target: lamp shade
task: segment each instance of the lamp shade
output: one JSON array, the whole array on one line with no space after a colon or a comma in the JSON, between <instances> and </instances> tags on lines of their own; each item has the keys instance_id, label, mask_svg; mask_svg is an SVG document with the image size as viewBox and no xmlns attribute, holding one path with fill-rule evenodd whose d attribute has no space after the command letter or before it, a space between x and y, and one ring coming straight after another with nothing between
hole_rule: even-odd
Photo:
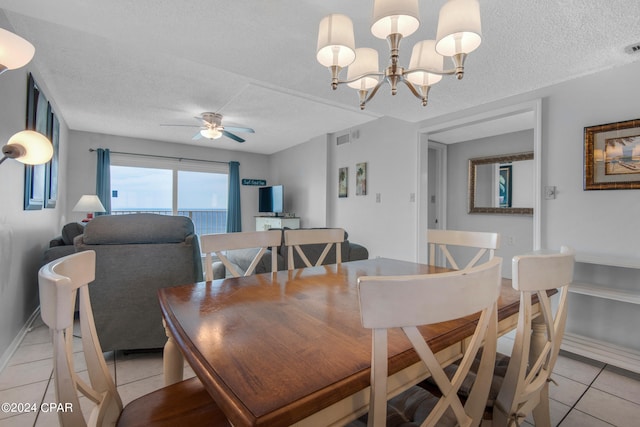
<instances>
[{"instance_id":1,"label":"lamp shade","mask_svg":"<svg viewBox=\"0 0 640 427\"><path fill-rule=\"evenodd\" d=\"M371 31L374 36L381 39L385 39L391 34L400 33L402 37L406 37L414 33L420 26L418 0L374 0L373 17Z\"/></svg>"},{"instance_id":2,"label":"lamp shade","mask_svg":"<svg viewBox=\"0 0 640 427\"><path fill-rule=\"evenodd\" d=\"M97 195L83 195L74 207L73 210L75 212L85 212L89 213L98 212L105 212L105 209Z\"/></svg>"},{"instance_id":3,"label":"lamp shade","mask_svg":"<svg viewBox=\"0 0 640 427\"><path fill-rule=\"evenodd\" d=\"M333 14L327 16L321 20L319 27L317 46L317 59L319 63L326 67L337 66L343 68L351 64L355 58L355 45L353 29L353 24L350 18L341 14Z\"/></svg>"},{"instance_id":4,"label":"lamp shade","mask_svg":"<svg viewBox=\"0 0 640 427\"><path fill-rule=\"evenodd\" d=\"M419 42L414 45L410 61L409 70L418 69L427 69L442 72L444 67L444 57L436 52L435 47L436 43L435 40L425 40ZM442 79L442 75L435 74L421 71L411 73L407 74L406 79L412 83L419 86L429 86L438 82Z\"/></svg>"},{"instance_id":5,"label":"lamp shade","mask_svg":"<svg viewBox=\"0 0 640 427\"><path fill-rule=\"evenodd\" d=\"M37 131L25 130L17 133L12 136L2 150L6 157L13 158L25 164L34 165L46 163L50 160L53 154L53 146L47 137Z\"/></svg>"},{"instance_id":6,"label":"lamp shade","mask_svg":"<svg viewBox=\"0 0 640 427\"><path fill-rule=\"evenodd\" d=\"M35 52L35 48L30 42L15 34L4 29L0 28L0 74L7 69L11 70L22 67L28 63L33 57Z\"/></svg>"},{"instance_id":7,"label":"lamp shade","mask_svg":"<svg viewBox=\"0 0 640 427\"><path fill-rule=\"evenodd\" d=\"M351 80L361 75L372 73L378 73L378 53L375 49L367 48L358 48L356 51L356 57L354 62L349 67L347 71L347 80ZM348 86L357 89L367 90L377 85L379 79L375 76L366 76L348 84Z\"/></svg>"},{"instance_id":8,"label":"lamp shade","mask_svg":"<svg viewBox=\"0 0 640 427\"><path fill-rule=\"evenodd\" d=\"M208 129L204 129L200 130L200 134L204 137L208 138L209 139L217 139L221 137L223 133L219 130L214 128L206 128Z\"/></svg>"},{"instance_id":9,"label":"lamp shade","mask_svg":"<svg viewBox=\"0 0 640 427\"><path fill-rule=\"evenodd\" d=\"M440 10L437 32L437 40L436 49L439 54L446 56L452 56L462 53L467 54L473 51L480 45L482 35L481 31L480 8L477 0L448 0Z\"/></svg>"}]
</instances>

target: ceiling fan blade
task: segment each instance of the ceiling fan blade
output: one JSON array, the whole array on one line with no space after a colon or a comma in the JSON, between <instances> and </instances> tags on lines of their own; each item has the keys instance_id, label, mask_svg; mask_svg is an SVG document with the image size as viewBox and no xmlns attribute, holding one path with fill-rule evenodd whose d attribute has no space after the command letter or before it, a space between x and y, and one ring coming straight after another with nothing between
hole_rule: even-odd
<instances>
[{"instance_id":1,"label":"ceiling fan blade","mask_svg":"<svg viewBox=\"0 0 640 427\"><path fill-rule=\"evenodd\" d=\"M202 136L200 132L196 133L192 138L192 140L198 140L202 138Z\"/></svg>"},{"instance_id":2,"label":"ceiling fan blade","mask_svg":"<svg viewBox=\"0 0 640 427\"><path fill-rule=\"evenodd\" d=\"M243 139L225 130L222 131L223 135L224 135L240 143L246 142L245 141L245 139Z\"/></svg>"},{"instance_id":3,"label":"ceiling fan blade","mask_svg":"<svg viewBox=\"0 0 640 427\"><path fill-rule=\"evenodd\" d=\"M227 130L231 130L233 131L240 132L255 133L254 129L246 127L230 126L224 125L224 128Z\"/></svg>"},{"instance_id":4,"label":"ceiling fan blade","mask_svg":"<svg viewBox=\"0 0 640 427\"><path fill-rule=\"evenodd\" d=\"M177 124L160 124L160 126L165 127L200 127L200 125L195 125Z\"/></svg>"}]
</instances>

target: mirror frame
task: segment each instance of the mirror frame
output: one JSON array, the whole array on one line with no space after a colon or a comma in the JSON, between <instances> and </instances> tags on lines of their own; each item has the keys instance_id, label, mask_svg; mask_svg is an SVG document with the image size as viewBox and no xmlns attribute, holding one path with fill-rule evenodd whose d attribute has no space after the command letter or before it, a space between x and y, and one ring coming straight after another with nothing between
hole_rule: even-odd
<instances>
[{"instance_id":1,"label":"mirror frame","mask_svg":"<svg viewBox=\"0 0 640 427\"><path fill-rule=\"evenodd\" d=\"M525 208L509 207L505 208L493 207L481 207L475 206L476 174L476 167L479 165L495 163L508 163L516 161L534 160L534 152L526 152L508 155L493 156L469 159L468 180L468 213L495 214L529 215L533 215L534 208Z\"/></svg>"}]
</instances>

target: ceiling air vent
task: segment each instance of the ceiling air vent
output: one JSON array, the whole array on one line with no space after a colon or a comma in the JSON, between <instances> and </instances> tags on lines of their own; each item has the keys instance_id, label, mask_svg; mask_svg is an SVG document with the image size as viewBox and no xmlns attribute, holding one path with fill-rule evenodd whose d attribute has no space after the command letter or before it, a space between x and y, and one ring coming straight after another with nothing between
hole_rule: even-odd
<instances>
[{"instance_id":1,"label":"ceiling air vent","mask_svg":"<svg viewBox=\"0 0 640 427\"><path fill-rule=\"evenodd\" d=\"M347 133L347 134L342 135L337 137L336 141L336 145L342 145L350 142L350 134Z\"/></svg>"},{"instance_id":2,"label":"ceiling air vent","mask_svg":"<svg viewBox=\"0 0 640 427\"><path fill-rule=\"evenodd\" d=\"M635 43L626 47L624 50L625 50L625 52L629 54L640 53L640 41L639 43Z\"/></svg>"}]
</instances>

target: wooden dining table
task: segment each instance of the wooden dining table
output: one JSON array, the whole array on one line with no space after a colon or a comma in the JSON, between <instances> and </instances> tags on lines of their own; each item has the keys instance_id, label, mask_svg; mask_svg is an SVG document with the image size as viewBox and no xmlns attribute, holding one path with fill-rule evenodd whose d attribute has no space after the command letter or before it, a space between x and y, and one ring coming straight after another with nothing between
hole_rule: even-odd
<instances>
[{"instance_id":1,"label":"wooden dining table","mask_svg":"<svg viewBox=\"0 0 640 427\"><path fill-rule=\"evenodd\" d=\"M179 349L203 384L234 426L315 426L342 425L368 411L372 337L370 330L361 326L356 280L361 276L429 274L448 271L443 268L399 260L377 258L331 265L211 281L160 289L158 293L165 326L176 347L165 349L165 353ZM417 383L429 375L407 339L398 331L391 330L389 336L389 394L393 395ZM461 356L467 340L473 333L477 316L463 318L420 328L442 365L450 364ZM504 279L498 306L499 334L516 327L520 293L512 289L510 280Z\"/></svg>"}]
</instances>

